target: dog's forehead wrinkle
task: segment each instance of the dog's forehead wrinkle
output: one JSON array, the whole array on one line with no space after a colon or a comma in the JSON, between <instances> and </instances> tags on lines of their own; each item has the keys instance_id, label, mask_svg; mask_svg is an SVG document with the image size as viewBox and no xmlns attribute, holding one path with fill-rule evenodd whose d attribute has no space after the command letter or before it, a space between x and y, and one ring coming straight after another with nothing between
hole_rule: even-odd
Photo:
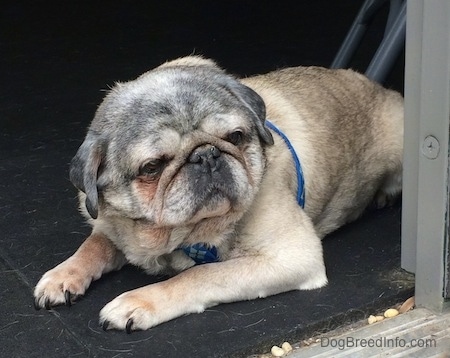
<instances>
[{"instance_id":1,"label":"dog's forehead wrinkle","mask_svg":"<svg viewBox=\"0 0 450 358\"><path fill-rule=\"evenodd\" d=\"M252 133L254 128L247 112L236 96L228 89L227 84L236 79L222 72L192 68L168 68L163 70L150 71L133 81L116 84L100 106L92 128L101 132L109 141L108 157L113 158L132 177L144 161L162 156L175 156L185 142L190 142L192 134L206 133L214 137L222 138L232 131L240 128ZM170 147L160 138L171 138Z\"/></svg>"},{"instance_id":2,"label":"dog's forehead wrinkle","mask_svg":"<svg viewBox=\"0 0 450 358\"><path fill-rule=\"evenodd\" d=\"M235 80L230 76L220 71L209 68L184 68L170 67L147 72L133 81L117 84L107 96L98 111L98 117L93 125L101 130L113 131L112 136L124 136L128 139L136 136L141 132L146 133L159 130L158 126L169 126L177 130L182 134L199 128L203 119L219 114L230 112L242 105L229 91L224 84ZM114 134L114 127L118 132Z\"/></svg>"}]
</instances>

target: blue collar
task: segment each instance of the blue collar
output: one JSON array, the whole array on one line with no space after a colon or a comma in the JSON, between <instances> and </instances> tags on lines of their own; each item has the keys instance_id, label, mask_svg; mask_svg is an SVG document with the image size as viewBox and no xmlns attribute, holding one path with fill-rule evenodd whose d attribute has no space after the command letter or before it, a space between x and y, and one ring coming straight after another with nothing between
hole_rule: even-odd
<instances>
[{"instance_id":1,"label":"blue collar","mask_svg":"<svg viewBox=\"0 0 450 358\"><path fill-rule=\"evenodd\" d=\"M297 196L296 196L298 204L303 208L305 204L305 191L303 171L299 159L293 146L286 135L274 124L268 120L266 120L266 126L279 135L284 141L291 153L294 161L297 175ZM194 260L196 264L200 264L211 263L219 261L219 256L216 247L202 243L199 243L188 246L184 246L180 248L187 255Z\"/></svg>"},{"instance_id":2,"label":"blue collar","mask_svg":"<svg viewBox=\"0 0 450 358\"><path fill-rule=\"evenodd\" d=\"M188 246L182 246L180 249L187 255L194 260L196 264L200 264L211 263L219 261L219 258L216 246L210 246L206 244L202 243L198 243Z\"/></svg>"},{"instance_id":3,"label":"blue collar","mask_svg":"<svg viewBox=\"0 0 450 358\"><path fill-rule=\"evenodd\" d=\"M304 178L302 168L299 159L293 146L286 135L273 123L266 119L266 126L278 134L284 141L291 153L294 161L297 175L297 202L303 209L305 205L305 193Z\"/></svg>"}]
</instances>

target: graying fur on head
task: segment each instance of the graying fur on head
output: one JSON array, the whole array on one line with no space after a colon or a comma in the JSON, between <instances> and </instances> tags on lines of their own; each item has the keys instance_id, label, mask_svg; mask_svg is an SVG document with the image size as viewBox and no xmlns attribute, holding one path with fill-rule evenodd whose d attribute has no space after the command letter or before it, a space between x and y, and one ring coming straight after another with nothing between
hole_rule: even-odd
<instances>
[{"instance_id":1,"label":"graying fur on head","mask_svg":"<svg viewBox=\"0 0 450 358\"><path fill-rule=\"evenodd\" d=\"M108 186L120 191L124 184L136 177L140 163L130 163L131 152L138 144L151 141L150 145L158 145L161 141L161 135L165 129L170 129L182 136L200 127L205 118L217 118L218 122L231 113L252 120L247 123L258 136L262 145L273 145L273 137L264 125L265 117L265 103L257 93L226 73L209 60L199 66L181 65L176 66L164 65L142 75L135 80L125 83L117 83L100 105L84 142L72 162L71 171L71 179L75 186L86 194L86 206L90 215L96 219L98 208L98 194L97 185L101 191ZM137 207L133 199L128 195L124 202L129 202L128 208ZM98 169L102 165L102 174Z\"/></svg>"}]
</instances>

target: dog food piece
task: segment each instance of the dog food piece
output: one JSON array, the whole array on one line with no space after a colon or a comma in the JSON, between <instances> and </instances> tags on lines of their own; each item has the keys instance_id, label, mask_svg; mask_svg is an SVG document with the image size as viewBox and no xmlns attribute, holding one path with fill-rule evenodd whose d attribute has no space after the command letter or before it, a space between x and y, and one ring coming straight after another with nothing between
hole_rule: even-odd
<instances>
[{"instance_id":1,"label":"dog food piece","mask_svg":"<svg viewBox=\"0 0 450 358\"><path fill-rule=\"evenodd\" d=\"M286 354L292 351L293 349L290 343L288 342L284 342L281 347L284 351Z\"/></svg>"},{"instance_id":2,"label":"dog food piece","mask_svg":"<svg viewBox=\"0 0 450 358\"><path fill-rule=\"evenodd\" d=\"M376 322L377 322L377 318L375 316L371 315L368 317L368 324L372 324Z\"/></svg>"},{"instance_id":3,"label":"dog food piece","mask_svg":"<svg viewBox=\"0 0 450 358\"><path fill-rule=\"evenodd\" d=\"M399 313L399 311L395 309L391 308L391 309L386 310L384 314L384 317L389 318L391 318L397 316Z\"/></svg>"},{"instance_id":4,"label":"dog food piece","mask_svg":"<svg viewBox=\"0 0 450 358\"><path fill-rule=\"evenodd\" d=\"M377 315L379 316L375 316L377 322L384 320L385 317L381 315Z\"/></svg>"},{"instance_id":5,"label":"dog food piece","mask_svg":"<svg viewBox=\"0 0 450 358\"><path fill-rule=\"evenodd\" d=\"M286 353L283 349L277 346L273 346L271 349L271 354L275 357L283 357Z\"/></svg>"},{"instance_id":6,"label":"dog food piece","mask_svg":"<svg viewBox=\"0 0 450 358\"><path fill-rule=\"evenodd\" d=\"M399 311L399 313L404 313L414 308L415 304L415 297L413 296L409 298L400 306Z\"/></svg>"}]
</instances>

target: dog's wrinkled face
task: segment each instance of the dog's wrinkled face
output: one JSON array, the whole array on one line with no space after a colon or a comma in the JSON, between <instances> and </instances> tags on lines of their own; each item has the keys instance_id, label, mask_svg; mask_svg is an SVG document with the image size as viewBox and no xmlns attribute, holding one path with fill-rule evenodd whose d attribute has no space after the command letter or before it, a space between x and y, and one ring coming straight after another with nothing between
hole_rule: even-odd
<instances>
[{"instance_id":1,"label":"dog's wrinkled face","mask_svg":"<svg viewBox=\"0 0 450 358\"><path fill-rule=\"evenodd\" d=\"M156 227L175 227L219 217L234 221L239 219L252 202L261 181L264 169L264 146L273 142L270 132L264 127L265 109L262 99L253 91L222 71L210 61L194 58L195 65L174 62L166 64L130 82L116 85L106 97L97 112L84 142L72 162L71 179L75 186L86 194L86 209L92 217L120 216L138 220L143 220Z\"/></svg>"}]
</instances>

